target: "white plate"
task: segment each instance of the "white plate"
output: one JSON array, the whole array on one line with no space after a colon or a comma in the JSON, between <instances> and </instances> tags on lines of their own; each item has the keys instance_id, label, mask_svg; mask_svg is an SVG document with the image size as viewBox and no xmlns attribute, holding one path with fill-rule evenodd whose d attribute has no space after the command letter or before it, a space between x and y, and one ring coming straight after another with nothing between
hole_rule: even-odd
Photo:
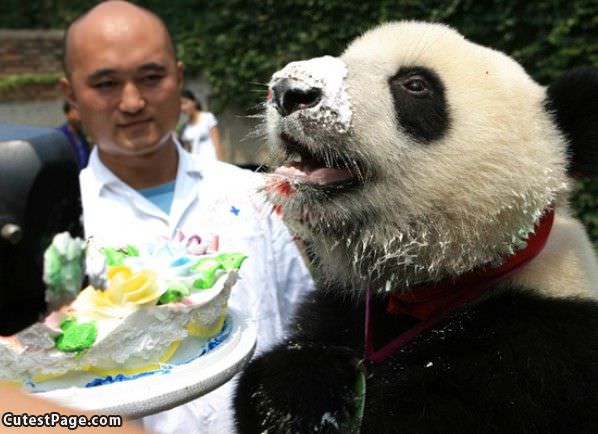
<instances>
[{"instance_id":1,"label":"white plate","mask_svg":"<svg viewBox=\"0 0 598 434\"><path fill-rule=\"evenodd\" d=\"M256 342L256 329L246 316L230 308L228 319L231 323L232 330L226 340L206 354L185 364L173 366L168 372L145 376L130 380L92 387L71 387L45 392L34 393L36 396L48 399L61 405L93 413L115 414L130 418L138 418L166 410L185 403L211 391L232 378L234 374L241 370L254 353Z\"/></svg>"}]
</instances>

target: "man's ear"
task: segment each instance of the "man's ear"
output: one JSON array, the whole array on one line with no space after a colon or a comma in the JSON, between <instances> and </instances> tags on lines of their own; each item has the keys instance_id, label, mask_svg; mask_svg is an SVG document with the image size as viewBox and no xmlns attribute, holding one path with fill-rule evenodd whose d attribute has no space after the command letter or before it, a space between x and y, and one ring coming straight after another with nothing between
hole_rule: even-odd
<instances>
[{"instance_id":1,"label":"man's ear","mask_svg":"<svg viewBox=\"0 0 598 434\"><path fill-rule=\"evenodd\" d=\"M60 80L59 84L65 98L72 107L78 109L77 102L72 85L69 80L65 76Z\"/></svg>"},{"instance_id":2,"label":"man's ear","mask_svg":"<svg viewBox=\"0 0 598 434\"><path fill-rule=\"evenodd\" d=\"M547 88L547 108L553 115L558 127L569 141L570 164L569 171L572 175L598 176L598 69L587 67L572 70L566 73Z\"/></svg>"}]
</instances>

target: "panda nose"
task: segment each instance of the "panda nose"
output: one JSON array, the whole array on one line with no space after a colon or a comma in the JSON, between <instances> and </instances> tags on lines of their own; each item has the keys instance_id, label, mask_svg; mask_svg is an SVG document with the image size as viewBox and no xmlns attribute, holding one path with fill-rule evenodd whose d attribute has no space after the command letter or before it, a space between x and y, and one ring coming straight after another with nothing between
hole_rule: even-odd
<instances>
[{"instance_id":1,"label":"panda nose","mask_svg":"<svg viewBox=\"0 0 598 434\"><path fill-rule=\"evenodd\" d=\"M298 82L285 78L277 81L271 88L272 93L271 98L272 103L281 116L285 117L296 111L305 109L316 106L320 101L322 97L322 89L314 87L307 88L300 87Z\"/></svg>"}]
</instances>

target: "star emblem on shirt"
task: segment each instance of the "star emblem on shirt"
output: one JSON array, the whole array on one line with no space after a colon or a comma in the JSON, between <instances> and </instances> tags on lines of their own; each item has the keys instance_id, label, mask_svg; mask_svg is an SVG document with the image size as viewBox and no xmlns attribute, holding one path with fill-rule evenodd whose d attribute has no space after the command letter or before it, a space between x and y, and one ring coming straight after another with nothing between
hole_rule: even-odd
<instances>
[{"instance_id":1,"label":"star emblem on shirt","mask_svg":"<svg viewBox=\"0 0 598 434\"><path fill-rule=\"evenodd\" d=\"M236 216L238 216L240 212L240 211L241 210L233 205L230 210L230 212Z\"/></svg>"}]
</instances>

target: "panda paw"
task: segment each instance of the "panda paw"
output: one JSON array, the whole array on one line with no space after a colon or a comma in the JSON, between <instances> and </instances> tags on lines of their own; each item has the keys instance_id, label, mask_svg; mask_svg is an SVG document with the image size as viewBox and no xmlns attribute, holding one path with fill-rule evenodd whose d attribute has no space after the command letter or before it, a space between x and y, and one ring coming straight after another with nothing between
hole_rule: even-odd
<instances>
[{"instance_id":1,"label":"panda paw","mask_svg":"<svg viewBox=\"0 0 598 434\"><path fill-rule=\"evenodd\" d=\"M242 434L270 432L275 433L346 433L351 431L360 402L360 398L356 393L356 384L361 374L360 360L352 350L344 347L333 347L315 344L287 342L276 347L271 351L255 359L242 374L236 391L235 406L238 432Z\"/></svg>"}]
</instances>

